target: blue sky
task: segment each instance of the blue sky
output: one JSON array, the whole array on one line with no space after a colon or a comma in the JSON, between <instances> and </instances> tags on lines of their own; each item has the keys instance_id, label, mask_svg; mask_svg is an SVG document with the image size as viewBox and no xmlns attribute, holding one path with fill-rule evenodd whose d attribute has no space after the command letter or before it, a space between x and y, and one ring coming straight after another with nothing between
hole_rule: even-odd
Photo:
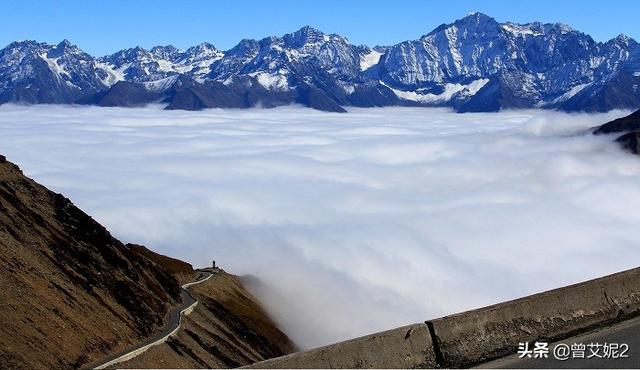
<instances>
[{"instance_id":1,"label":"blue sky","mask_svg":"<svg viewBox=\"0 0 640 370\"><path fill-rule=\"evenodd\" d=\"M86 0L9 0L0 2L0 46L16 40L32 39L54 43L66 38L90 53L98 56L136 45L147 47L170 44L183 48L207 41L222 49L230 48L243 38L259 38L291 32L307 24L326 32L343 34L354 44L386 45L420 37L442 23L449 23L473 11L481 11L501 21L529 22L537 20L545 22L562 22L591 35L600 42L623 33L640 40L640 24L636 19L640 13L640 1L634 0L598 1L594 0L476 1L467 0L425 1L378 1L332 0L314 1L292 0L270 1L140 0L112 0L108 1Z\"/></svg>"}]
</instances>

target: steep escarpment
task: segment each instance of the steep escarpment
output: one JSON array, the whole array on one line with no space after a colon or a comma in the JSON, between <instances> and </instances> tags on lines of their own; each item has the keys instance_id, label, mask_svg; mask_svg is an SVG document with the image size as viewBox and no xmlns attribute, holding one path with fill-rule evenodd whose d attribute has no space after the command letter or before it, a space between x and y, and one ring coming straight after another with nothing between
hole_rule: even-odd
<instances>
[{"instance_id":1,"label":"steep escarpment","mask_svg":"<svg viewBox=\"0 0 640 370\"><path fill-rule=\"evenodd\" d=\"M199 302L193 313L186 317L183 327L176 336L169 339L166 343L152 348L138 357L125 363L118 364L118 368L225 368L241 366L294 352L296 348L289 338L281 331L267 315L254 296L246 290L241 279L236 276L221 271L210 279L189 289Z\"/></svg>"},{"instance_id":2,"label":"steep escarpment","mask_svg":"<svg viewBox=\"0 0 640 370\"><path fill-rule=\"evenodd\" d=\"M112 237L109 232L62 195L50 191L23 175L19 168L2 157L0 161L0 285L0 315L3 319L0 328L0 368L67 368L81 366L116 350L120 350L154 332L162 323L169 308L180 300L179 283L166 270Z\"/></svg>"}]
</instances>

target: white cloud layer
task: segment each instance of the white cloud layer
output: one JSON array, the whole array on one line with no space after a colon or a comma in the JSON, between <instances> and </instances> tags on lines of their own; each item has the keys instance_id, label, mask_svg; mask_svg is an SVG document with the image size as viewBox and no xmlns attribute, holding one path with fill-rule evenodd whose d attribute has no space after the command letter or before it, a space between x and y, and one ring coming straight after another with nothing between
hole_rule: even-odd
<instances>
[{"instance_id":1,"label":"white cloud layer","mask_svg":"<svg viewBox=\"0 0 640 370\"><path fill-rule=\"evenodd\" d=\"M143 243L161 252L204 266L213 258L231 272L258 276L268 288L257 291L281 326L303 347L310 347L521 296L636 266L640 258L640 158L620 151L610 138L584 134L585 129L624 114L576 115L536 111L460 115L439 109L354 109L348 114L333 114L292 107L267 110L210 110L201 112L163 111L158 108L137 109L45 106L5 106L0 107L0 152L21 166L27 175L66 195L123 240Z\"/></svg>"}]
</instances>

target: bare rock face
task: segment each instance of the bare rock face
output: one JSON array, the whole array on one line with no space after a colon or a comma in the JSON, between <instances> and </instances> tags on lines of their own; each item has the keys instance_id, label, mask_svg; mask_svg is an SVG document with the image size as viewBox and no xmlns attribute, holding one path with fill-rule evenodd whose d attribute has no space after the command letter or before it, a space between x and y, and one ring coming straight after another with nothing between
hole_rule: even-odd
<instances>
[{"instance_id":1,"label":"bare rock face","mask_svg":"<svg viewBox=\"0 0 640 370\"><path fill-rule=\"evenodd\" d=\"M177 281L167 270L114 238L107 230L61 195L50 191L22 174L19 168L0 156L0 303L0 368L75 368L99 359L106 354L123 349L156 331L162 324L169 308L180 300L180 289Z\"/></svg>"}]
</instances>

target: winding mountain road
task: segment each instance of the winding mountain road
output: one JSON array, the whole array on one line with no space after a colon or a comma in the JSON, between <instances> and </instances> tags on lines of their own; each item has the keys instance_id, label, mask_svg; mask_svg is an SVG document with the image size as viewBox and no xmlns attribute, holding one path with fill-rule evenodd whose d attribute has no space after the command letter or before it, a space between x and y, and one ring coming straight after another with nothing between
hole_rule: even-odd
<instances>
[{"instance_id":1,"label":"winding mountain road","mask_svg":"<svg viewBox=\"0 0 640 370\"><path fill-rule=\"evenodd\" d=\"M205 281L211 278L215 274L207 273L200 273L196 281L182 285L181 288L181 295L182 303L173 309L168 314L169 318L162 328L160 332L127 349L108 356L98 363L93 364L92 369L104 369L108 367L131 359L141 354L151 347L164 343L170 337L176 333L180 327L183 316L187 315L193 311L198 302L188 291L187 288Z\"/></svg>"}]
</instances>

